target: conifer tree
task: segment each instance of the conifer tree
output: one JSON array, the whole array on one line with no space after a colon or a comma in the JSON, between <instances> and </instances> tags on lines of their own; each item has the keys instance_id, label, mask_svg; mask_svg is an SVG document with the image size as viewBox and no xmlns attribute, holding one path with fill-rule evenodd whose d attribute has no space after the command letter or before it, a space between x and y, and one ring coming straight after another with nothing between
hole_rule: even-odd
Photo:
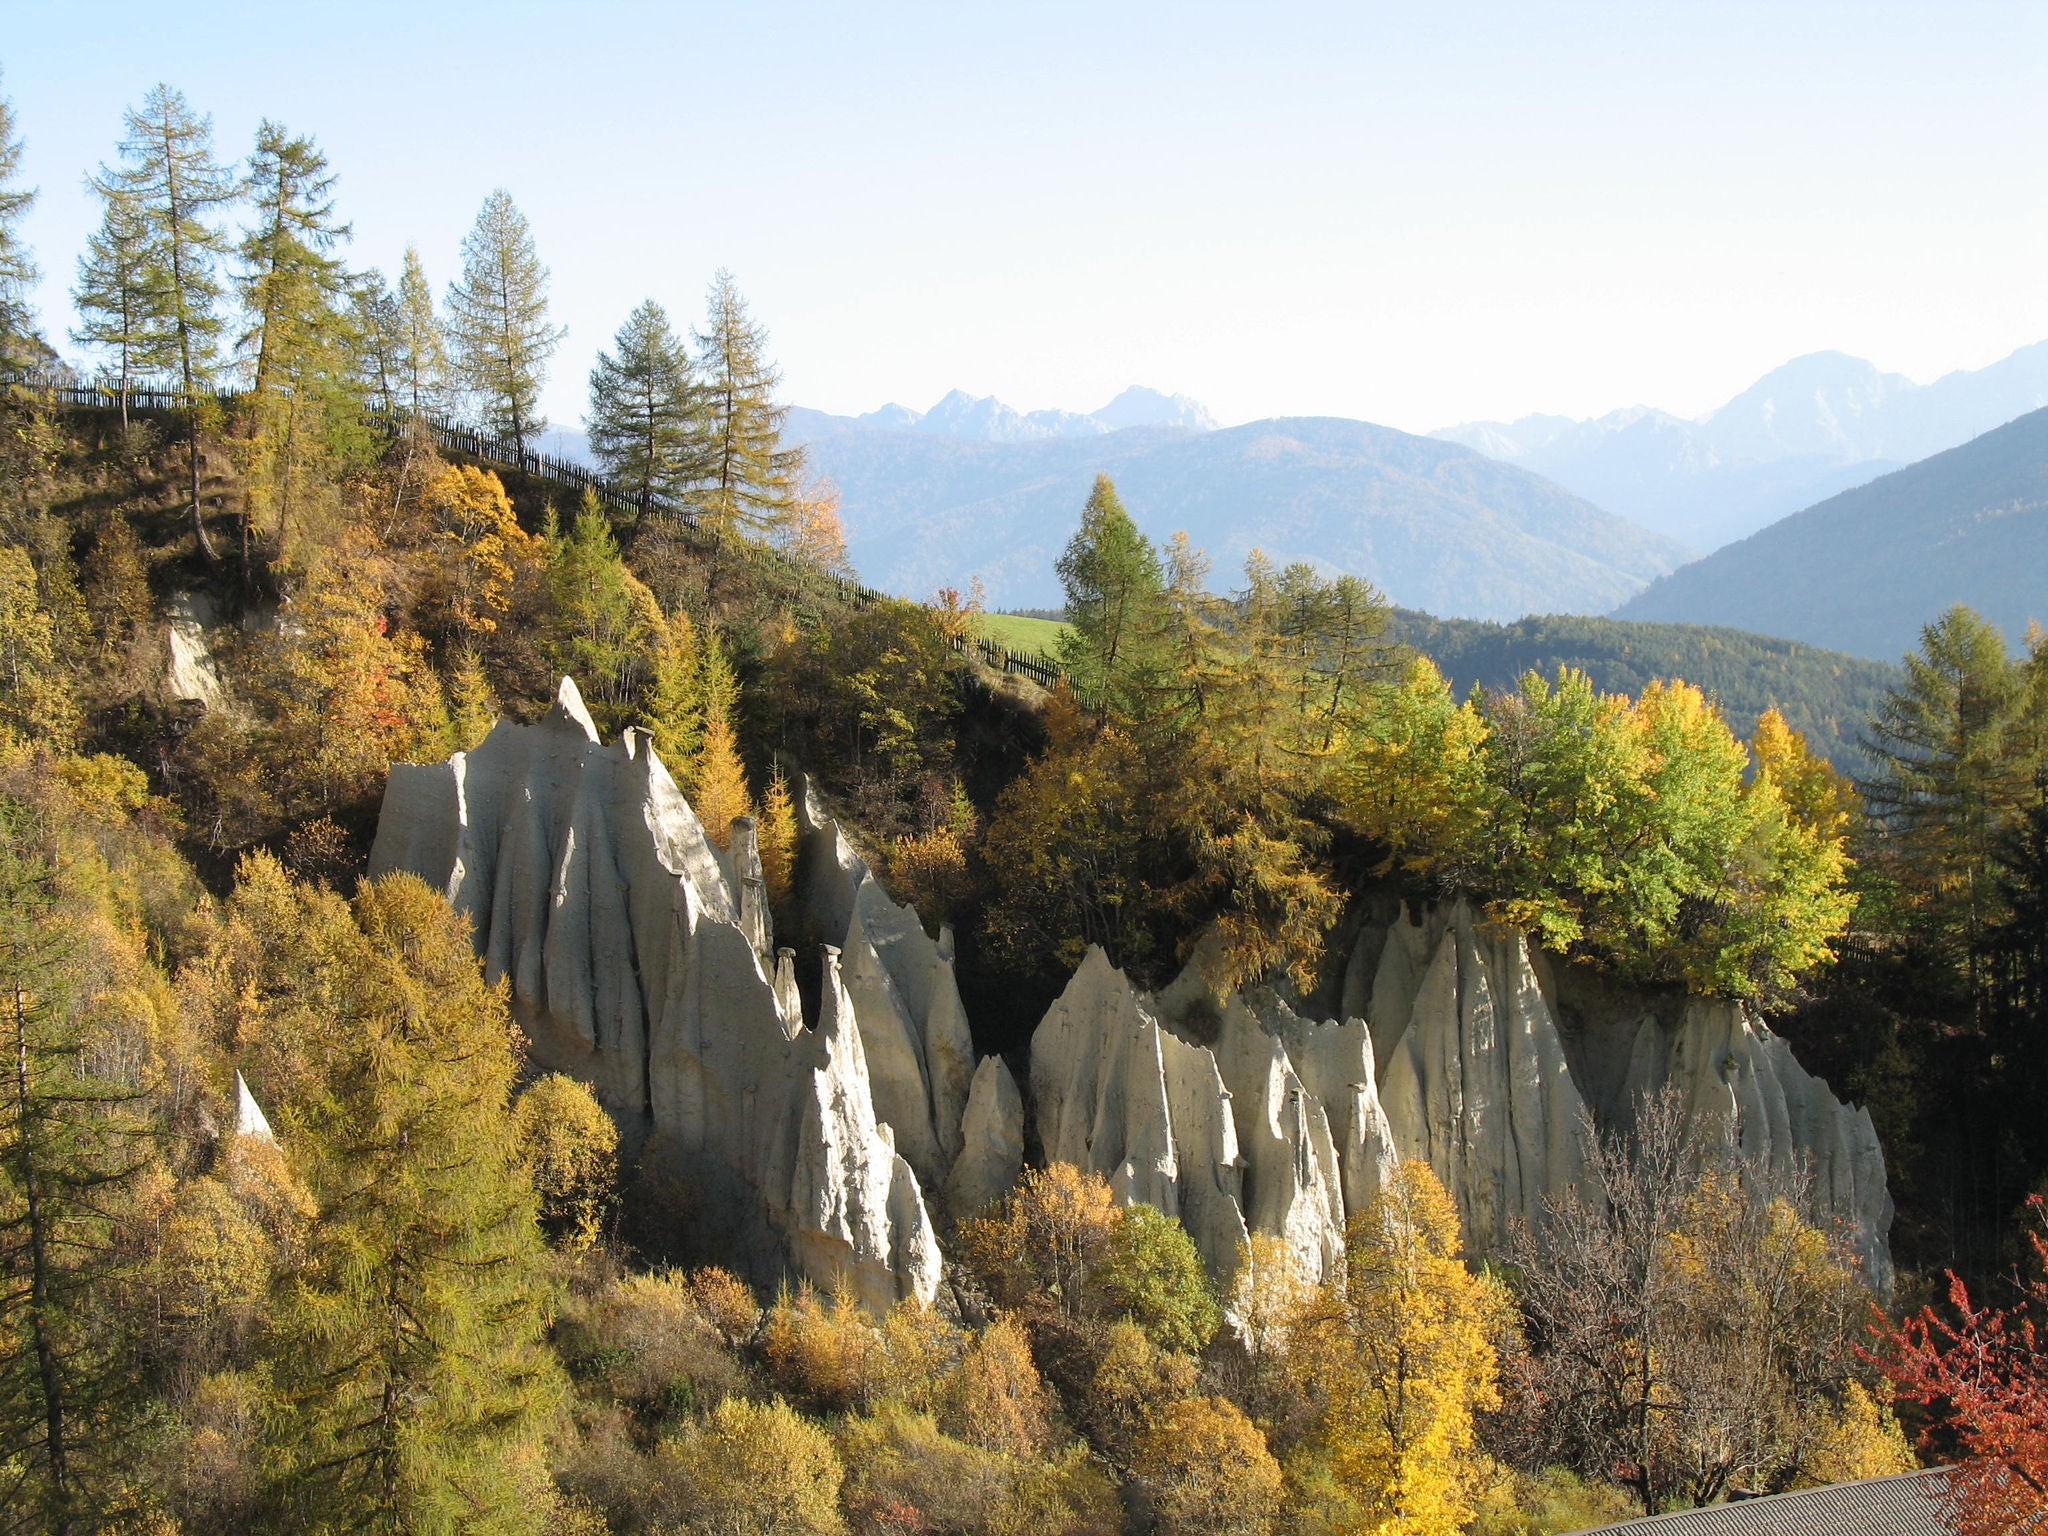
<instances>
[{"instance_id":1,"label":"conifer tree","mask_svg":"<svg viewBox=\"0 0 2048 1536\"><path fill-rule=\"evenodd\" d=\"M25 367L39 348L28 296L40 273L19 226L38 196L36 190L18 185L23 143L17 132L12 100L0 95L0 369Z\"/></svg>"},{"instance_id":2,"label":"conifer tree","mask_svg":"<svg viewBox=\"0 0 2048 1536\"><path fill-rule=\"evenodd\" d=\"M218 307L223 292L217 264L230 245L217 216L240 192L232 170L215 160L211 118L195 114L182 93L160 83L147 94L140 108L128 111L119 169L102 169L94 184L105 198L121 192L135 210L142 238L142 288L155 299L141 311L150 351L168 357L188 398L212 382L224 322ZM189 505L196 541L209 564L219 564L201 510L198 449L199 413L194 399L188 436Z\"/></svg>"},{"instance_id":3,"label":"conifer tree","mask_svg":"<svg viewBox=\"0 0 2048 1536\"><path fill-rule=\"evenodd\" d=\"M351 310L349 273L332 252L351 232L335 218L332 190L336 179L312 139L292 136L280 125L265 119L260 126L249 164L249 191L258 218L239 249L243 266L238 285L251 324L239 341L251 372L257 455L257 490L275 511L278 552L283 555L296 480L309 461L317 461L359 426L360 400L355 390L359 336Z\"/></svg>"},{"instance_id":4,"label":"conifer tree","mask_svg":"<svg viewBox=\"0 0 2048 1536\"><path fill-rule=\"evenodd\" d=\"M398 310L399 344L406 408L415 415L434 414L445 407L449 368L444 330L435 312L431 289L416 248L408 244L396 294Z\"/></svg>"},{"instance_id":5,"label":"conifer tree","mask_svg":"<svg viewBox=\"0 0 2048 1536\"><path fill-rule=\"evenodd\" d=\"M1998 629L1960 605L1923 629L1920 647L1905 658L1906 680L1889 694L1871 727L1869 749L1877 770L1861 787L1871 812L1887 830L1881 856L1897 873L1918 936L1960 974L1973 975L1984 932L2002 916L1992 859L2000 837L2030 796L2033 767L2039 757L2041 725L2025 666L2012 661Z\"/></svg>"},{"instance_id":6,"label":"conifer tree","mask_svg":"<svg viewBox=\"0 0 2048 1536\"><path fill-rule=\"evenodd\" d=\"M655 754L680 782L688 777L702 745L704 721L703 712L702 667L697 632L686 611L678 610L664 621L653 652L651 672L642 712L642 722L651 734Z\"/></svg>"},{"instance_id":7,"label":"conifer tree","mask_svg":"<svg viewBox=\"0 0 2048 1536\"><path fill-rule=\"evenodd\" d=\"M1060 658L1082 700L1115 708L1130 716L1147 713L1156 693L1159 640L1166 631L1163 572L1155 549L1130 518L1108 476L1099 474L1083 511L1081 524L1055 565L1066 596L1066 613L1072 633L1061 640Z\"/></svg>"},{"instance_id":8,"label":"conifer tree","mask_svg":"<svg viewBox=\"0 0 2048 1536\"><path fill-rule=\"evenodd\" d=\"M336 177L313 139L291 136L283 126L267 119L261 121L249 164L248 191L257 218L240 245L243 270L238 283L251 324L239 343L249 358L253 387L260 400L278 373L288 367L279 354L308 344L309 335L331 325L346 292L346 268L331 252L350 237L350 227L336 220L333 198Z\"/></svg>"},{"instance_id":9,"label":"conifer tree","mask_svg":"<svg viewBox=\"0 0 2048 1536\"><path fill-rule=\"evenodd\" d=\"M556 533L548 539L549 585L554 598L555 633L550 650L554 670L575 676L601 727L610 732L631 718L659 638L663 620L649 590L626 568L608 520L593 493L587 492L568 536Z\"/></svg>"},{"instance_id":10,"label":"conifer tree","mask_svg":"<svg viewBox=\"0 0 2048 1536\"><path fill-rule=\"evenodd\" d=\"M649 298L634 309L615 336L615 353L600 353L590 376L590 409L587 421L591 450L607 475L635 496L642 508L665 510L679 505L688 486L702 479L708 466L705 424L686 344L673 331L662 307Z\"/></svg>"},{"instance_id":11,"label":"conifer tree","mask_svg":"<svg viewBox=\"0 0 2048 1536\"><path fill-rule=\"evenodd\" d=\"M688 795L710 839L722 849L727 845L733 818L754 814L733 717L739 691L723 646L715 632L706 632L701 645L700 693L703 724L702 740L688 777Z\"/></svg>"},{"instance_id":12,"label":"conifer tree","mask_svg":"<svg viewBox=\"0 0 2048 1536\"><path fill-rule=\"evenodd\" d=\"M72 299L82 322L71 334L76 342L103 350L114 357L123 425L128 426L129 391L134 380L173 366L175 355L153 322L162 302L148 263L145 227L135 195L121 186L95 181L92 187L103 203L102 225L88 237Z\"/></svg>"},{"instance_id":13,"label":"conifer tree","mask_svg":"<svg viewBox=\"0 0 2048 1536\"><path fill-rule=\"evenodd\" d=\"M96 861L61 847L63 834L46 809L0 797L0 1121L0 1495L0 1530L63 1533L99 1528L123 1501L118 1455L141 1407L139 1372L105 1300L120 1263L112 1209L140 1166L146 1126L133 1088L103 1075L94 1027L107 1003L93 994L112 979L95 973L111 947L85 898L67 888L69 874Z\"/></svg>"},{"instance_id":14,"label":"conifer tree","mask_svg":"<svg viewBox=\"0 0 2048 1536\"><path fill-rule=\"evenodd\" d=\"M773 769L762 802L758 831L758 843L765 883L772 903L785 904L794 893L798 843L798 830L788 781L779 763Z\"/></svg>"},{"instance_id":15,"label":"conifer tree","mask_svg":"<svg viewBox=\"0 0 2048 1536\"><path fill-rule=\"evenodd\" d=\"M294 1115L304 1176L318 1205L302 1266L275 1313L268 1360L278 1397L271 1430L279 1509L286 1528L416 1533L533 1532L541 1520L536 1451L558 1405L560 1381L544 1342L547 1288L533 1189L521 1163L510 1106L517 1065L503 996L484 984L464 920L415 877L399 874L362 887L353 905L354 934L307 935L309 942L341 946L353 962L322 977L337 989L318 1082Z\"/></svg>"},{"instance_id":16,"label":"conifer tree","mask_svg":"<svg viewBox=\"0 0 2048 1536\"><path fill-rule=\"evenodd\" d=\"M704 517L727 534L760 534L779 529L787 520L802 468L802 452L782 447L781 430L787 409L774 401L781 376L767 359L767 333L752 319L730 273L721 268L711 288L705 329L694 333L698 374L704 400L708 454L693 500Z\"/></svg>"},{"instance_id":17,"label":"conifer tree","mask_svg":"<svg viewBox=\"0 0 2048 1536\"><path fill-rule=\"evenodd\" d=\"M528 222L503 188L491 192L463 244L464 270L447 294L448 330L457 371L484 426L510 439L520 451L548 425L537 404L548 362L566 332L550 324L547 311L548 269L539 261Z\"/></svg>"},{"instance_id":18,"label":"conifer tree","mask_svg":"<svg viewBox=\"0 0 2048 1536\"><path fill-rule=\"evenodd\" d=\"M398 300L380 270L374 268L355 276L350 285L351 318L359 342L358 385L373 410L388 416L398 405L403 369L402 314Z\"/></svg>"}]
</instances>

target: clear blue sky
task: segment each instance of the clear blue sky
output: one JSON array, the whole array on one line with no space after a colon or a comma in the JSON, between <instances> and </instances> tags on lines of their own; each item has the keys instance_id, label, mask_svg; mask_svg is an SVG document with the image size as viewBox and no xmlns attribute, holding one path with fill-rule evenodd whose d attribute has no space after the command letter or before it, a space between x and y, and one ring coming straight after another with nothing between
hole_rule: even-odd
<instances>
[{"instance_id":1,"label":"clear blue sky","mask_svg":"<svg viewBox=\"0 0 2048 1536\"><path fill-rule=\"evenodd\" d=\"M2048 4L1936 3L1234 4L637 5L633 4L63 5L7 0L0 63L26 135L46 325L65 330L75 255L96 215L81 177L114 150L122 109L163 78L214 115L221 149L241 154L264 115L319 138L339 172L358 262L392 269L410 240L443 285L481 199L502 183L531 217L567 336L545 401L556 422L577 420L591 356L643 295L694 319L713 269L728 265L772 333L791 399L847 412L895 399L923 408L953 385L1032 407L1094 408L1130 381L1195 394L1227 422L1285 413L1349 414L1414 429L1541 410L1586 414L1640 401L1697 413L1795 353L1838 347L1923 380L2048 336Z\"/></svg>"}]
</instances>

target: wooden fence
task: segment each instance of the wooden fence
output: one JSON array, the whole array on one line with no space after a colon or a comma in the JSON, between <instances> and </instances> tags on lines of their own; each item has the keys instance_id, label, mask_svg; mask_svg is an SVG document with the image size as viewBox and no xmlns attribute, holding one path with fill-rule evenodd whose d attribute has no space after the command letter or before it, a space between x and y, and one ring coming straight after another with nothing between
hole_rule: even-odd
<instances>
[{"instance_id":1,"label":"wooden fence","mask_svg":"<svg viewBox=\"0 0 2048 1536\"><path fill-rule=\"evenodd\" d=\"M393 411L373 413L372 423L394 436L415 418L442 450L556 484L578 493L590 491L609 511L635 519L647 509L645 499L578 463L527 450L520 443L440 418ZM29 372L0 373L0 386L29 393L50 404L82 409L119 410L123 389L118 379L82 382L72 378ZM1015 652L985 637L948 634L951 649L1006 674L1022 675L1050 690L1065 671L1049 657ZM173 380L129 380L125 392L130 413L161 413L187 408L193 401ZM834 591L842 602L857 609L892 600L888 595L845 577L832 577ZM733 536L703 522L685 508L673 514L704 548L728 542ZM782 550L752 541L739 540L748 550L808 571ZM235 391L211 391L212 397L225 405L239 397Z\"/></svg>"}]
</instances>

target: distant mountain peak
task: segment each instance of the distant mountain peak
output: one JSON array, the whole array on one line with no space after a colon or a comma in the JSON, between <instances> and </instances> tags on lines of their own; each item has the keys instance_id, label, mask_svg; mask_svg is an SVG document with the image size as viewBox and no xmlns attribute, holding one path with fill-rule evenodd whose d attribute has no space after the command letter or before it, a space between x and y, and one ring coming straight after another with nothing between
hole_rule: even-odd
<instances>
[{"instance_id":1,"label":"distant mountain peak","mask_svg":"<svg viewBox=\"0 0 2048 1536\"><path fill-rule=\"evenodd\" d=\"M924 413L893 403L855 417L828 417L816 412L802 412L804 419L892 431L916 431L977 441L1020 442L1073 437L1086 438L1135 427L1163 427L1199 432L1215 431L1217 424L1206 408L1190 397L1133 384L1096 412L1082 413L1056 409L1020 412L993 396L976 396L955 387Z\"/></svg>"},{"instance_id":2,"label":"distant mountain peak","mask_svg":"<svg viewBox=\"0 0 2048 1536\"><path fill-rule=\"evenodd\" d=\"M1205 407L1190 397L1182 394L1170 394L1135 384L1128 387L1103 407L1092 413L1092 417L1110 430L1139 426L1168 426L1200 431L1216 430L1218 424Z\"/></svg>"}]
</instances>

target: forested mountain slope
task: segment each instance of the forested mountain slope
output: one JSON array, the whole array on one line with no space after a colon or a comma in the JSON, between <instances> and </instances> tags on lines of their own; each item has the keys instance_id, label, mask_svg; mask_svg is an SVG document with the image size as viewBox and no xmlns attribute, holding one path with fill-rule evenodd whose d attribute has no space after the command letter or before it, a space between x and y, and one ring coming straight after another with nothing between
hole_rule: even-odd
<instances>
[{"instance_id":1,"label":"forested mountain slope","mask_svg":"<svg viewBox=\"0 0 2048 1536\"><path fill-rule=\"evenodd\" d=\"M865 581L913 597L979 575L993 602L1014 608L1058 601L1052 569L1096 473L1111 474L1141 527L1158 540L1180 529L1210 553L1220 578L1230 577L1255 546L1280 565L1297 560L1368 577L1399 602L1462 617L1508 619L1534 609L1604 611L1676 565L1681 549L1528 473L1463 448L1360 422L1331 418L1283 418L1207 433L1141 427L1089 438L1000 443L841 424L812 412L792 412L788 428L841 493L849 552Z\"/></svg>"},{"instance_id":2,"label":"forested mountain slope","mask_svg":"<svg viewBox=\"0 0 2048 1536\"><path fill-rule=\"evenodd\" d=\"M1441 619L1409 610L1395 610L1391 627L1394 637L1431 657L1460 694L1475 684L1491 689L1511 689L1528 670L1550 677L1563 665L1583 670L1601 692L1637 694L1653 679L1683 678L1714 696L1736 731L1748 733L1764 710L1774 708L1822 755L1847 774L1863 770L1858 738L1898 675L1895 667L1846 654L1729 628L1557 615L1534 616L1506 624Z\"/></svg>"},{"instance_id":3,"label":"forested mountain slope","mask_svg":"<svg viewBox=\"0 0 2048 1536\"><path fill-rule=\"evenodd\" d=\"M2032 413L1960 446L1810 507L1657 582L1615 610L1620 618L1732 626L1887 660L1908 650L1924 626L1953 604L1968 604L2014 637L2048 614L2048 409Z\"/></svg>"}]
</instances>

